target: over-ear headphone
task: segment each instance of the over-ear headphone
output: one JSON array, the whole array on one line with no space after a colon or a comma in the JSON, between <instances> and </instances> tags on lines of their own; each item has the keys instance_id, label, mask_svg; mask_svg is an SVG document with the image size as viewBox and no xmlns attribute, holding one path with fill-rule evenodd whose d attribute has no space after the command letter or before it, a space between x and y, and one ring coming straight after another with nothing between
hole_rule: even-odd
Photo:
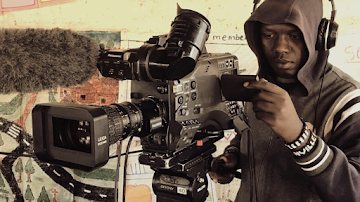
<instances>
[{"instance_id":1,"label":"over-ear headphone","mask_svg":"<svg viewBox=\"0 0 360 202\"><path fill-rule=\"evenodd\" d=\"M315 48L320 51L325 51L335 46L338 33L338 25L335 21L334 22L336 13L334 1L332 0L328 0L331 2L332 6L331 16L330 20L329 20L325 18L322 19L319 25L318 31L317 40Z\"/></svg>"},{"instance_id":2,"label":"over-ear headphone","mask_svg":"<svg viewBox=\"0 0 360 202\"><path fill-rule=\"evenodd\" d=\"M336 12L334 0L328 0L331 2L332 6L331 16L330 20L323 18L320 23L318 29L317 41L316 42L315 49L321 51L325 51L335 46L338 33L338 24L334 21L335 19ZM254 0L253 12L254 12L260 0Z\"/></svg>"}]
</instances>

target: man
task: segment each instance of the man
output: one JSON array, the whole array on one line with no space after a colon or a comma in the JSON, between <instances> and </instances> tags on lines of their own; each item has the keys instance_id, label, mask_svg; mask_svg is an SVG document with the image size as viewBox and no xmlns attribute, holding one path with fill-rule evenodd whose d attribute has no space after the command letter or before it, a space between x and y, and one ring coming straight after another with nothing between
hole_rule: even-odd
<instances>
[{"instance_id":1,"label":"man","mask_svg":"<svg viewBox=\"0 0 360 202\"><path fill-rule=\"evenodd\" d=\"M260 90L253 100L245 105L245 110L248 116L251 129L250 133L241 133L241 129L237 128L239 133L229 146L225 148L224 154L218 157L224 159L226 167L234 169L241 168L242 174L241 185L236 201L300 201L327 201L332 202L347 201L360 201L360 92L358 83L338 69L327 62L328 50L315 50L318 33L318 29L322 16L322 0L266 0L253 13L244 26L249 46L258 58L260 80L244 84L247 88ZM209 173L213 180L222 183L228 183L233 179L233 174Z\"/></svg>"}]
</instances>

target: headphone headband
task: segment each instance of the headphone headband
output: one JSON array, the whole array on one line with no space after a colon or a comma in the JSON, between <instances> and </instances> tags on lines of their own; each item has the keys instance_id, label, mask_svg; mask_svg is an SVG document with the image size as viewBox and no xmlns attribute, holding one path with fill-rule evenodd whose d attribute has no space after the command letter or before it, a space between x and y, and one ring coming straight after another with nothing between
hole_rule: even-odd
<instances>
[{"instance_id":1,"label":"headphone headband","mask_svg":"<svg viewBox=\"0 0 360 202\"><path fill-rule=\"evenodd\" d=\"M329 0L331 3L332 7L331 16L331 20L330 18L331 22L333 22L335 21L336 12L334 0Z\"/></svg>"}]
</instances>

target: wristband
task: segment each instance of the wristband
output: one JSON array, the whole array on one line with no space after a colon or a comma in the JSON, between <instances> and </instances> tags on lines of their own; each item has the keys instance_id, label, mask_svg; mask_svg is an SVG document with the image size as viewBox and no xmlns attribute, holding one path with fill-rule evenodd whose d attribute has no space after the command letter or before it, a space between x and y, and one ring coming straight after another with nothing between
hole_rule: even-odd
<instances>
[{"instance_id":1,"label":"wristband","mask_svg":"<svg viewBox=\"0 0 360 202\"><path fill-rule=\"evenodd\" d=\"M289 148L290 150L295 151L293 150L298 150L300 145L301 145L305 142L304 141L308 139L309 135L311 135L311 131L310 130L305 122L303 122L303 127L300 134L299 135L294 141L289 143L285 142L285 146Z\"/></svg>"},{"instance_id":2,"label":"wristband","mask_svg":"<svg viewBox=\"0 0 360 202\"><path fill-rule=\"evenodd\" d=\"M311 153L313 149L317 147L319 137L316 135L311 131L309 132L311 133L310 137L305 146L301 147L299 150L295 151L293 151L293 155L297 158L306 156Z\"/></svg>"}]
</instances>

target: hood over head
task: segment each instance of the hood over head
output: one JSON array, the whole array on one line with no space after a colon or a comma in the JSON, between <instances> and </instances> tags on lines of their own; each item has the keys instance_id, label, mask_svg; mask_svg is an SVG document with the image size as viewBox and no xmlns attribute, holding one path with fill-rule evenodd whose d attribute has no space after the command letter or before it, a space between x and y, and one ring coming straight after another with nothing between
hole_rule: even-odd
<instances>
[{"instance_id":1,"label":"hood over head","mask_svg":"<svg viewBox=\"0 0 360 202\"><path fill-rule=\"evenodd\" d=\"M249 46L258 58L259 68L258 73L261 78L265 78L270 81L275 81L272 77L272 70L267 61L262 49L260 35L260 27L261 23L270 25L275 24L291 24L299 28L303 35L308 53L308 57L305 63L298 72L297 77L302 86L300 94L305 96L311 92L312 88L320 79L324 70L323 68L327 60L328 51L320 51L315 50L315 45L317 40L318 28L322 18L323 10L322 0L265 0L251 15L244 25L245 33Z\"/></svg>"}]
</instances>

